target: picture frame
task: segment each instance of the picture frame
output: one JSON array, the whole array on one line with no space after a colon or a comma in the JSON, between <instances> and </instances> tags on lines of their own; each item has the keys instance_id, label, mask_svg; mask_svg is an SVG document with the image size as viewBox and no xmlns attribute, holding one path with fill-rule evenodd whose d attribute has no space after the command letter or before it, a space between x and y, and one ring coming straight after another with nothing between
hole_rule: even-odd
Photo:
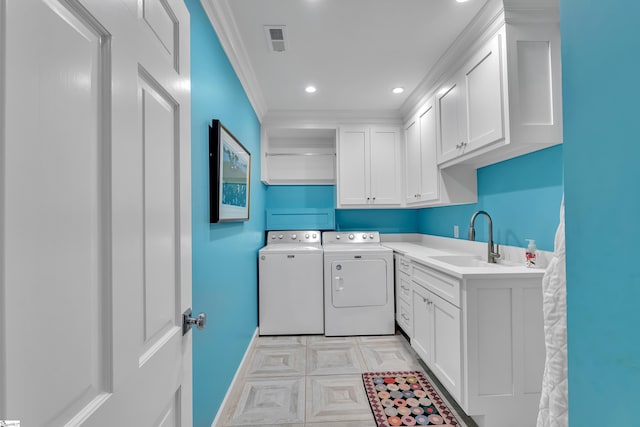
<instances>
[{"instance_id":1,"label":"picture frame","mask_svg":"<svg viewBox=\"0 0 640 427\"><path fill-rule=\"evenodd\" d=\"M210 223L241 221L249 221L251 160L251 154L229 130L223 126L219 120L213 119L209 129L209 166L210 208Z\"/></svg>"}]
</instances>

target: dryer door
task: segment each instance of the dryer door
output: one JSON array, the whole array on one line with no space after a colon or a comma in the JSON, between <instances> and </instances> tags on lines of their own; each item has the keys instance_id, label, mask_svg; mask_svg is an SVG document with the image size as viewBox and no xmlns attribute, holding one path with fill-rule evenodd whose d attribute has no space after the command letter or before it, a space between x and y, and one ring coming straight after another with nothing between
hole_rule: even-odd
<instances>
[{"instance_id":1,"label":"dryer door","mask_svg":"<svg viewBox=\"0 0 640 427\"><path fill-rule=\"evenodd\" d=\"M382 306L387 303L387 262L383 259L347 259L333 261L331 265L332 279L332 305L335 307L351 307Z\"/></svg>"}]
</instances>

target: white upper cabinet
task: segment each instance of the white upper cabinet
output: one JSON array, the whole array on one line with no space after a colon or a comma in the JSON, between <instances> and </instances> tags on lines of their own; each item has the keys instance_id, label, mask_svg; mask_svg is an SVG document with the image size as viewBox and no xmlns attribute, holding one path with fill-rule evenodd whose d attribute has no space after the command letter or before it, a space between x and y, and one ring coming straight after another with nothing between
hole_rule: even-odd
<instances>
[{"instance_id":1,"label":"white upper cabinet","mask_svg":"<svg viewBox=\"0 0 640 427\"><path fill-rule=\"evenodd\" d=\"M438 150L439 164L458 156L466 139L464 121L465 112L464 81L460 76L456 75L439 90L436 95L438 113L437 118L438 142Z\"/></svg>"},{"instance_id":2,"label":"white upper cabinet","mask_svg":"<svg viewBox=\"0 0 640 427\"><path fill-rule=\"evenodd\" d=\"M502 41L505 35L498 33L469 60L450 82L444 84L437 94L439 146L439 164L448 162L457 157L504 138L504 101L502 59Z\"/></svg>"},{"instance_id":3,"label":"white upper cabinet","mask_svg":"<svg viewBox=\"0 0 640 427\"><path fill-rule=\"evenodd\" d=\"M421 108L405 125L405 178L404 205L410 207L418 207L473 203L477 201L477 181L475 168L465 165L456 166L443 170L438 166L437 109L436 104L441 98L436 96L425 102ZM449 91L450 98L446 100L447 105L456 104L453 97L454 92ZM453 114L451 128L458 126L457 114ZM456 141L458 133L454 129L451 133L456 135Z\"/></svg>"},{"instance_id":4,"label":"white upper cabinet","mask_svg":"<svg viewBox=\"0 0 640 427\"><path fill-rule=\"evenodd\" d=\"M438 162L444 168L461 163L480 167L557 144L562 143L560 56L559 29L554 24L518 25L505 24L491 34L487 40L469 53L468 60L435 90L437 112Z\"/></svg>"},{"instance_id":5,"label":"white upper cabinet","mask_svg":"<svg viewBox=\"0 0 640 427\"><path fill-rule=\"evenodd\" d=\"M406 180L405 203L410 204L433 201L439 199L439 189L440 177L437 159L436 141L436 115L434 102L430 101L425 106L414 118L405 125L406 157Z\"/></svg>"},{"instance_id":6,"label":"white upper cabinet","mask_svg":"<svg viewBox=\"0 0 640 427\"><path fill-rule=\"evenodd\" d=\"M337 207L366 207L371 208L400 206L401 199L400 154L400 129L396 127L370 126L348 126L340 128L337 149L338 172L337 177Z\"/></svg>"}]
</instances>

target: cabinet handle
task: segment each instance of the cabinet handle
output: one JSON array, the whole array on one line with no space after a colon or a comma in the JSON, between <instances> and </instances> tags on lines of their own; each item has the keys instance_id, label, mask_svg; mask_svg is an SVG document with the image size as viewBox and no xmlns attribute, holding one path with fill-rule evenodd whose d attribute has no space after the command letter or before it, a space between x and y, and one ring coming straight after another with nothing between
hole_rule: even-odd
<instances>
[{"instance_id":1,"label":"cabinet handle","mask_svg":"<svg viewBox=\"0 0 640 427\"><path fill-rule=\"evenodd\" d=\"M406 320L407 321L411 320L410 319L406 314L402 313L402 318Z\"/></svg>"}]
</instances>

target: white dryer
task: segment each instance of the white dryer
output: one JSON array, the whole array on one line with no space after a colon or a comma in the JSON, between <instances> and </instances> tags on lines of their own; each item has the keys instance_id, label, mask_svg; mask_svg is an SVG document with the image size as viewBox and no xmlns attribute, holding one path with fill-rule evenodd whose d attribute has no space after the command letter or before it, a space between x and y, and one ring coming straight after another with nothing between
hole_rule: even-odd
<instances>
[{"instance_id":1,"label":"white dryer","mask_svg":"<svg viewBox=\"0 0 640 427\"><path fill-rule=\"evenodd\" d=\"M381 246L379 233L369 231L351 232L324 232L322 236L324 253L325 336L378 335L395 334L394 309L393 250Z\"/></svg>"},{"instance_id":2,"label":"white dryer","mask_svg":"<svg viewBox=\"0 0 640 427\"><path fill-rule=\"evenodd\" d=\"M300 230L302 231L268 231L266 246L259 251L259 335L320 334L324 333L323 290L323 249L321 245L321 231Z\"/></svg>"}]
</instances>

